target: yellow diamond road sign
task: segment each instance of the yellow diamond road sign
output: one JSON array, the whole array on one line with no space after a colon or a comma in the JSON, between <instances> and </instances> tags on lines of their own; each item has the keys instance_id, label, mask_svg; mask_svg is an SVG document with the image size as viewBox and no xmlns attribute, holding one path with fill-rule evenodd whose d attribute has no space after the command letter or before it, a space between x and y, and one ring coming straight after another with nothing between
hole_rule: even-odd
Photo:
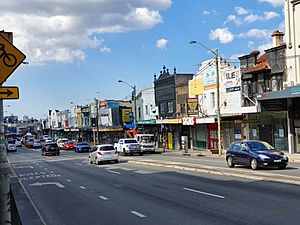
<instances>
[{"instance_id":1,"label":"yellow diamond road sign","mask_svg":"<svg viewBox=\"0 0 300 225\"><path fill-rule=\"evenodd\" d=\"M19 91L18 87L0 87L0 99L19 99Z\"/></svg>"},{"instance_id":2,"label":"yellow diamond road sign","mask_svg":"<svg viewBox=\"0 0 300 225\"><path fill-rule=\"evenodd\" d=\"M3 83L15 70L24 60L26 57L24 54L8 41L3 37L0 34L0 84L4 84Z\"/></svg>"}]
</instances>

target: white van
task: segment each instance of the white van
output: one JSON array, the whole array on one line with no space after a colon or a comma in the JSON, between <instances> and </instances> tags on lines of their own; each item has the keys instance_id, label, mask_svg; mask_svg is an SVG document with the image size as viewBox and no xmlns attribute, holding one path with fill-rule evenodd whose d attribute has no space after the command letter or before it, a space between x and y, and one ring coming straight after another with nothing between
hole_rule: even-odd
<instances>
[{"instance_id":1,"label":"white van","mask_svg":"<svg viewBox=\"0 0 300 225\"><path fill-rule=\"evenodd\" d=\"M155 138L154 134L137 134L136 137L137 141L140 143L142 151L145 152L150 152L154 153L156 148Z\"/></svg>"},{"instance_id":2,"label":"white van","mask_svg":"<svg viewBox=\"0 0 300 225\"><path fill-rule=\"evenodd\" d=\"M60 149L62 149L64 145L64 143L68 141L68 139L66 138L60 138L57 140L57 144Z\"/></svg>"}]
</instances>

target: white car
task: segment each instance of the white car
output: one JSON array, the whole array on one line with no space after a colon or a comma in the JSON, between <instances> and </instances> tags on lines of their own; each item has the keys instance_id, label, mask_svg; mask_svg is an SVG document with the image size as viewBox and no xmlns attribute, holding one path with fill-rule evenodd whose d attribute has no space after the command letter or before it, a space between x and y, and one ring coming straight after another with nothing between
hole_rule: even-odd
<instances>
[{"instance_id":1,"label":"white car","mask_svg":"<svg viewBox=\"0 0 300 225\"><path fill-rule=\"evenodd\" d=\"M68 139L66 138L60 138L57 140L57 144L60 149L63 149L64 145L64 143L68 141Z\"/></svg>"},{"instance_id":2,"label":"white car","mask_svg":"<svg viewBox=\"0 0 300 225\"><path fill-rule=\"evenodd\" d=\"M119 155L117 151L115 149L113 145L109 144L104 144L102 145L97 145L93 147L90 154L89 155L88 159L90 164L92 164L94 163L99 165L101 162L108 161L113 161L116 163L120 162L119 161Z\"/></svg>"},{"instance_id":3,"label":"white car","mask_svg":"<svg viewBox=\"0 0 300 225\"><path fill-rule=\"evenodd\" d=\"M17 140L16 141L15 143L16 147L22 147L22 145L21 141Z\"/></svg>"}]
</instances>

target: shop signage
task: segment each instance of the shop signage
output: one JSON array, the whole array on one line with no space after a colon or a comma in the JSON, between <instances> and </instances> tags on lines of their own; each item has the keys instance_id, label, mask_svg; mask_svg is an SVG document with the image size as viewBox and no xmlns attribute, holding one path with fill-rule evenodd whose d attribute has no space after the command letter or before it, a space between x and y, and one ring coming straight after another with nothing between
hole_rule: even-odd
<instances>
[{"instance_id":1,"label":"shop signage","mask_svg":"<svg viewBox=\"0 0 300 225\"><path fill-rule=\"evenodd\" d=\"M154 119L150 120L143 120L136 122L139 124L156 124L156 120Z\"/></svg>"},{"instance_id":2,"label":"shop signage","mask_svg":"<svg viewBox=\"0 0 300 225\"><path fill-rule=\"evenodd\" d=\"M185 125L194 125L196 122L196 118L190 117L183 117L182 120L182 124Z\"/></svg>"},{"instance_id":3,"label":"shop signage","mask_svg":"<svg viewBox=\"0 0 300 225\"><path fill-rule=\"evenodd\" d=\"M215 118L213 117L209 117L205 118L197 118L196 120L196 124L206 124L215 123Z\"/></svg>"},{"instance_id":4,"label":"shop signage","mask_svg":"<svg viewBox=\"0 0 300 225\"><path fill-rule=\"evenodd\" d=\"M187 101L187 111L188 115L192 115L197 116L199 115L199 107L198 98L188 98Z\"/></svg>"}]
</instances>

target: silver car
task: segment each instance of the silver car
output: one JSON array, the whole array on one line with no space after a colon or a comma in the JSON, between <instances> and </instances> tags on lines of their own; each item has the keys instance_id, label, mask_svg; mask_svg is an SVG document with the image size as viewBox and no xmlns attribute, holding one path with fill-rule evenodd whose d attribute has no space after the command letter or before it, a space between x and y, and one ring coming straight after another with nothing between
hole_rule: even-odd
<instances>
[{"instance_id":1,"label":"silver car","mask_svg":"<svg viewBox=\"0 0 300 225\"><path fill-rule=\"evenodd\" d=\"M120 162L119 161L119 157L118 153L115 149L113 145L109 144L104 144L102 145L98 145L94 146L89 154L89 155L88 159L90 164L92 164L94 163L99 165L101 162L108 161L113 161L116 163Z\"/></svg>"}]
</instances>

